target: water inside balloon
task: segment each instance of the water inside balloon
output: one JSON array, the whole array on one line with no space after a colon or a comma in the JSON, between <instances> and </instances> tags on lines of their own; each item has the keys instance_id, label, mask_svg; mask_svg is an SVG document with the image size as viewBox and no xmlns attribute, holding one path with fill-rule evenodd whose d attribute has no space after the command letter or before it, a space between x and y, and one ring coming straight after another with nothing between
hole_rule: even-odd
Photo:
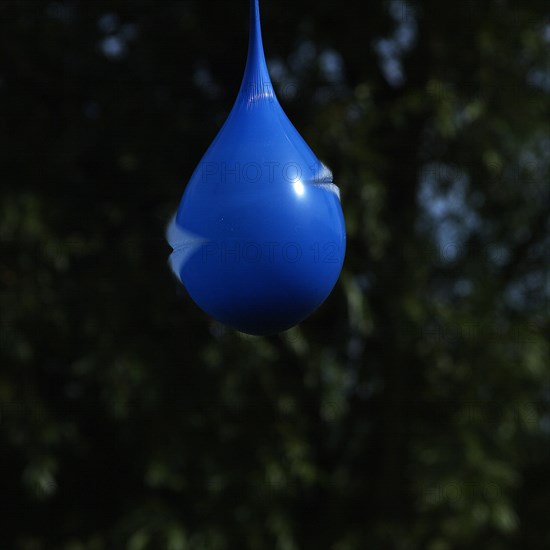
<instances>
[{"instance_id":1,"label":"water inside balloon","mask_svg":"<svg viewBox=\"0 0 550 550\"><path fill-rule=\"evenodd\" d=\"M197 305L220 322L250 334L269 334L283 331L305 319L327 298L338 279L344 259L346 236L339 191L328 168L320 162L285 114L276 97L268 72L262 44L258 0L251 0L249 52L240 91L228 118L195 170L184 192L178 209L168 227L167 238L173 249L170 265Z\"/></svg>"}]
</instances>

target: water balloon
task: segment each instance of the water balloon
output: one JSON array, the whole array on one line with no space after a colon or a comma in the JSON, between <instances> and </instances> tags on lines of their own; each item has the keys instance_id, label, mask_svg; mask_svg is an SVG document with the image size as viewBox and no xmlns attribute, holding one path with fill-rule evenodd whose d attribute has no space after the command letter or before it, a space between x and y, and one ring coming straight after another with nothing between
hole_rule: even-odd
<instances>
[{"instance_id":1,"label":"water balloon","mask_svg":"<svg viewBox=\"0 0 550 550\"><path fill-rule=\"evenodd\" d=\"M185 189L178 208L167 229L167 238L173 249L169 264L196 304L213 318L242 332L259 335L281 332L304 320L328 297L338 279L344 259L346 235L338 188L333 182L332 173L315 155L285 114L276 97L266 64L262 42L258 0L251 0L249 51L241 87L234 105L225 123L199 163Z\"/></svg>"}]
</instances>

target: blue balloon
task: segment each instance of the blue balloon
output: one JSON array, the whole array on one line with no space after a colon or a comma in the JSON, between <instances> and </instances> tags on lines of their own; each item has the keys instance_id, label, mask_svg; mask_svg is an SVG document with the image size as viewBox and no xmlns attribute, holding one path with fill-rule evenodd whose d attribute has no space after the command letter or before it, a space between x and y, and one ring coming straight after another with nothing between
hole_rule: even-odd
<instances>
[{"instance_id":1,"label":"blue balloon","mask_svg":"<svg viewBox=\"0 0 550 550\"><path fill-rule=\"evenodd\" d=\"M251 17L248 59L238 97L225 123L194 172L185 190L178 208L168 227L167 238L173 249L170 259L171 267L197 305L215 319L242 332L257 335L272 334L283 331L302 321L322 304L336 284L343 265L346 242L345 226L338 187L333 183L332 173L315 155L284 113L276 97L268 72L262 45L258 0L251 0Z\"/></svg>"}]
</instances>

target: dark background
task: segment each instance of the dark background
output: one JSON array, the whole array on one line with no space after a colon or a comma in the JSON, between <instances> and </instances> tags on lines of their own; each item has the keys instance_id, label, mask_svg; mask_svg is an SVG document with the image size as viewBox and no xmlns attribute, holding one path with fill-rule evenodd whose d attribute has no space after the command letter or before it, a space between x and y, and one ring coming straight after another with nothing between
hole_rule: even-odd
<instances>
[{"instance_id":1,"label":"dark background","mask_svg":"<svg viewBox=\"0 0 550 550\"><path fill-rule=\"evenodd\" d=\"M189 177L226 117L238 92L248 41L248 2L158 1L39 2L0 1L0 500L0 546L1 550L372 549L540 549L550 547L550 282L549 168L550 26L546 0L420 1L335 2L326 0L262 1L264 45L280 103L317 155L333 170L340 191L349 235L344 273L329 299L310 319L284 334L265 338L248 337L216 324L196 307L168 270L164 230Z\"/></svg>"}]
</instances>

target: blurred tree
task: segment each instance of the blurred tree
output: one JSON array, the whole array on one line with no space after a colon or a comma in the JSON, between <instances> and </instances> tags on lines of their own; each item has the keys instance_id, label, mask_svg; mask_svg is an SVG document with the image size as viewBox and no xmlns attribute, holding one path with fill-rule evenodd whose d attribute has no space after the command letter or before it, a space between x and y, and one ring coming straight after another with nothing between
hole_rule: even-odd
<instances>
[{"instance_id":1,"label":"blurred tree","mask_svg":"<svg viewBox=\"0 0 550 550\"><path fill-rule=\"evenodd\" d=\"M361 4L304 0L288 6L266 0L262 4L266 52L282 105L315 151L332 168L340 185L349 234L346 268L332 296L312 318L281 336L262 338L242 336L207 319L169 275L163 232L188 178L226 116L239 87L247 48L247 3L183 1L20 2L0 2L0 148L2 195L0 210L0 449L1 492L4 501L0 548L23 550L314 548L538 549L549 546L549 305L550 21L544 0L393 1L370 3L366 19Z\"/></svg>"}]
</instances>

